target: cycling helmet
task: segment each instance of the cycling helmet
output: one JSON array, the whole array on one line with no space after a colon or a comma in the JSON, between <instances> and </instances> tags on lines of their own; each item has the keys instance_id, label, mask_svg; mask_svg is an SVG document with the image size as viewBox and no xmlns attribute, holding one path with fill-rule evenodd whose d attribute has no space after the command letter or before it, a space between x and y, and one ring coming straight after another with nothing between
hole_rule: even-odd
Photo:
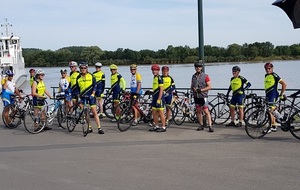
<instances>
[{"instance_id":1,"label":"cycling helmet","mask_svg":"<svg viewBox=\"0 0 300 190\"><path fill-rule=\"evenodd\" d=\"M137 65L135 64L131 64L130 67L130 69L136 69L137 67Z\"/></svg>"},{"instance_id":2,"label":"cycling helmet","mask_svg":"<svg viewBox=\"0 0 300 190\"><path fill-rule=\"evenodd\" d=\"M232 69L232 71L241 71L240 67L236 66L235 65Z\"/></svg>"},{"instance_id":3,"label":"cycling helmet","mask_svg":"<svg viewBox=\"0 0 300 190\"><path fill-rule=\"evenodd\" d=\"M158 70L159 72L160 68L159 65L155 64L154 63L151 67L151 70Z\"/></svg>"},{"instance_id":4,"label":"cycling helmet","mask_svg":"<svg viewBox=\"0 0 300 190\"><path fill-rule=\"evenodd\" d=\"M162 71L169 71L169 67L167 66L163 66L162 69Z\"/></svg>"},{"instance_id":5,"label":"cycling helmet","mask_svg":"<svg viewBox=\"0 0 300 190\"><path fill-rule=\"evenodd\" d=\"M42 69L38 69L36 72L36 76L37 75L45 74L45 73Z\"/></svg>"},{"instance_id":6,"label":"cycling helmet","mask_svg":"<svg viewBox=\"0 0 300 190\"><path fill-rule=\"evenodd\" d=\"M98 62L95 64L95 67L102 67L102 63Z\"/></svg>"},{"instance_id":7,"label":"cycling helmet","mask_svg":"<svg viewBox=\"0 0 300 190\"><path fill-rule=\"evenodd\" d=\"M194 63L194 67L203 67L203 63L199 62L195 62L197 63Z\"/></svg>"},{"instance_id":8,"label":"cycling helmet","mask_svg":"<svg viewBox=\"0 0 300 190\"><path fill-rule=\"evenodd\" d=\"M79 67L86 66L84 67L88 67L88 66L87 62L82 61L81 63L80 61Z\"/></svg>"},{"instance_id":9,"label":"cycling helmet","mask_svg":"<svg viewBox=\"0 0 300 190\"><path fill-rule=\"evenodd\" d=\"M274 65L270 62L267 62L264 66L264 68L272 68L273 66Z\"/></svg>"},{"instance_id":10,"label":"cycling helmet","mask_svg":"<svg viewBox=\"0 0 300 190\"><path fill-rule=\"evenodd\" d=\"M29 73L31 73L35 72L35 69L31 68L29 71Z\"/></svg>"},{"instance_id":11,"label":"cycling helmet","mask_svg":"<svg viewBox=\"0 0 300 190\"><path fill-rule=\"evenodd\" d=\"M65 68L64 70L60 70L60 73L67 73L67 70Z\"/></svg>"},{"instance_id":12,"label":"cycling helmet","mask_svg":"<svg viewBox=\"0 0 300 190\"><path fill-rule=\"evenodd\" d=\"M7 76L13 76L14 74L12 70L6 70L6 72L5 72Z\"/></svg>"},{"instance_id":13,"label":"cycling helmet","mask_svg":"<svg viewBox=\"0 0 300 190\"><path fill-rule=\"evenodd\" d=\"M111 64L110 67L111 70L117 69L117 65L113 64Z\"/></svg>"},{"instance_id":14,"label":"cycling helmet","mask_svg":"<svg viewBox=\"0 0 300 190\"><path fill-rule=\"evenodd\" d=\"M69 62L69 67L73 66L71 67L77 67L78 66L77 62L73 61Z\"/></svg>"}]
</instances>

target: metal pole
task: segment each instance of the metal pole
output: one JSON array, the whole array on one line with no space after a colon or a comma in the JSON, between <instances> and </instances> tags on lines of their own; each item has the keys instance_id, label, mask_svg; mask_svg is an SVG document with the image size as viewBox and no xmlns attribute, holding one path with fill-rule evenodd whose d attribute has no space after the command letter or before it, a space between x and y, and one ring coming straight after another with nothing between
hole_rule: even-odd
<instances>
[{"instance_id":1,"label":"metal pole","mask_svg":"<svg viewBox=\"0 0 300 190\"><path fill-rule=\"evenodd\" d=\"M204 57L204 40L203 23L203 5L202 0L198 0L198 28L199 38L198 36L199 40L199 59L200 59L199 61L203 63L203 72L205 72Z\"/></svg>"}]
</instances>

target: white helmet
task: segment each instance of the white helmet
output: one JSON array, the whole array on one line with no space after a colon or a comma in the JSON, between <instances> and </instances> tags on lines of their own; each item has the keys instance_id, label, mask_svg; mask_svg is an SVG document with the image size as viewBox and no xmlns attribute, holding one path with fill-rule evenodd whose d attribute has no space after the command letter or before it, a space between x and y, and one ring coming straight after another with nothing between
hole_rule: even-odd
<instances>
[{"instance_id":1,"label":"white helmet","mask_svg":"<svg viewBox=\"0 0 300 190\"><path fill-rule=\"evenodd\" d=\"M98 62L95 64L95 67L102 67L102 63Z\"/></svg>"},{"instance_id":2,"label":"white helmet","mask_svg":"<svg viewBox=\"0 0 300 190\"><path fill-rule=\"evenodd\" d=\"M36 75L45 74L45 72L41 69L36 70L36 74L35 72Z\"/></svg>"},{"instance_id":3,"label":"white helmet","mask_svg":"<svg viewBox=\"0 0 300 190\"><path fill-rule=\"evenodd\" d=\"M77 67L78 66L77 62L73 61L69 62L69 67L73 66Z\"/></svg>"}]
</instances>

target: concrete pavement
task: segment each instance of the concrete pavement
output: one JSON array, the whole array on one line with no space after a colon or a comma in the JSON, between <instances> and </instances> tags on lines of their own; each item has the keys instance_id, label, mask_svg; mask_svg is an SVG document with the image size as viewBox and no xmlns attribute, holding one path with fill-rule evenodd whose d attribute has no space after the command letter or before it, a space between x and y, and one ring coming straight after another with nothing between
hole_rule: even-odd
<instances>
[{"instance_id":1,"label":"concrete pavement","mask_svg":"<svg viewBox=\"0 0 300 190\"><path fill-rule=\"evenodd\" d=\"M221 126L215 126L215 133L210 133L206 130L199 132L195 130L198 125L191 123L186 123L181 126L170 125L166 133L147 132L147 124L141 124L122 133L118 131L116 124L105 118L101 122L105 135L98 135L94 126L94 132L86 137L82 136L81 127L77 126L74 132L70 133L54 125L52 130L33 135L28 133L22 125L12 130L6 129L1 120L0 137L0 189L7 190L33 190L37 189L50 190L56 189L65 190L83 190L96 189L127 190L138 189L147 190L158 189L169 190L230 189L299 189L300 164L299 159L300 155L299 140L295 139L291 134L280 131L266 135L263 139L253 140L248 137L243 128L237 128Z\"/></svg>"}]
</instances>

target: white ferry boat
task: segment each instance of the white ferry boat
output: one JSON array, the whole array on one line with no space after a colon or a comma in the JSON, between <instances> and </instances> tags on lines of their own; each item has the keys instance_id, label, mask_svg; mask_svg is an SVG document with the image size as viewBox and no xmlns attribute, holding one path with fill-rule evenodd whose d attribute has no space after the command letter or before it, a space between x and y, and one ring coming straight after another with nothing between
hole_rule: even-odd
<instances>
[{"instance_id":1,"label":"white ferry boat","mask_svg":"<svg viewBox=\"0 0 300 190\"><path fill-rule=\"evenodd\" d=\"M13 70L14 74L14 79L16 83L16 87L19 87L26 81L27 77L27 73L25 70L25 64L24 59L22 55L22 51L20 43L20 38L11 32L12 25L5 19L5 23L0 25L2 30L4 27L4 31L1 33L0 40L0 75L1 83L5 81L6 76L5 72L8 70ZM2 86L1 84L1 88L0 90L2 90Z\"/></svg>"}]
</instances>

